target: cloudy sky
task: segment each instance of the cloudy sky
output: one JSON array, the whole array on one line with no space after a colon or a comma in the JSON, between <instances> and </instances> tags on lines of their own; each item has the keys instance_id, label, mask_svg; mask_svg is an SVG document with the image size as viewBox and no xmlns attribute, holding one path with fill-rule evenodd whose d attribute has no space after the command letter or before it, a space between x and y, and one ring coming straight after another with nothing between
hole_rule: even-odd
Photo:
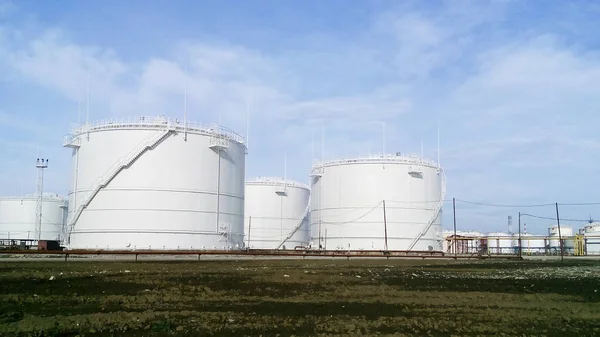
<instances>
[{"instance_id":1,"label":"cloudy sky","mask_svg":"<svg viewBox=\"0 0 600 337\"><path fill-rule=\"evenodd\" d=\"M67 194L70 151L61 147L62 137L77 120L78 103L86 97L86 77L90 77L90 119L132 115L155 115L182 116L184 83L188 76L190 120L222 123L245 135L247 105L251 114L248 176L282 175L287 151L289 178L305 182L313 157L336 158L381 151L383 121L386 125L386 151L420 153L423 140L425 156L436 158L437 122L441 125L441 158L448 180L448 199L507 205L600 202L598 168L600 109L600 4L595 1L381 1L355 0L303 1L281 0L230 1L104 0L72 1L0 1L0 185L0 196L35 192L35 160L37 153L52 160L46 175L46 190ZM508 214L516 218L519 211L542 216L555 216L554 207L493 207L457 202L458 228L505 231ZM600 206L562 206L561 217L579 219L600 215ZM525 217L530 231L542 232L550 221ZM444 227L452 227L451 205L445 205ZM322 125L325 134L324 155L320 146Z\"/></svg>"}]
</instances>

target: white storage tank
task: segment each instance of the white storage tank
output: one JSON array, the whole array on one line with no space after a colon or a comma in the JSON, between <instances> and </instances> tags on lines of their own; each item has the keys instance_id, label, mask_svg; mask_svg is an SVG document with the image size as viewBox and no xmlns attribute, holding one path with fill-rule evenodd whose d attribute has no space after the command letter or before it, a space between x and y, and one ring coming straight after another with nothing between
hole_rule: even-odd
<instances>
[{"instance_id":1,"label":"white storage tank","mask_svg":"<svg viewBox=\"0 0 600 337\"><path fill-rule=\"evenodd\" d=\"M406 156L399 154L394 155L329 161L314 164L311 170L311 242L313 248L355 250L386 250L385 239L387 234L387 250L412 251L442 251L443 245L441 215L445 190L445 180L443 171L436 162L413 155Z\"/></svg>"},{"instance_id":2,"label":"white storage tank","mask_svg":"<svg viewBox=\"0 0 600 337\"><path fill-rule=\"evenodd\" d=\"M246 182L245 201L245 226L244 230L246 246L252 249L293 249L299 246L307 246L309 241L308 226L308 216L310 193L308 185L293 181L277 178L262 177L255 180Z\"/></svg>"},{"instance_id":3,"label":"white storage tank","mask_svg":"<svg viewBox=\"0 0 600 337\"><path fill-rule=\"evenodd\" d=\"M486 241L489 254L514 254L516 251L513 245L513 239L512 234L504 232L493 232L486 235Z\"/></svg>"},{"instance_id":4,"label":"white storage tank","mask_svg":"<svg viewBox=\"0 0 600 337\"><path fill-rule=\"evenodd\" d=\"M585 247L586 255L600 255L600 223L591 223L585 227L584 232Z\"/></svg>"},{"instance_id":5,"label":"white storage tank","mask_svg":"<svg viewBox=\"0 0 600 337\"><path fill-rule=\"evenodd\" d=\"M562 237L564 244L564 253L572 253L574 249L575 244L574 239L574 232L572 226L568 226L560 225L560 237ZM559 234L558 225L553 225L548 228L548 235L550 238L548 244L551 252L560 253Z\"/></svg>"},{"instance_id":6,"label":"white storage tank","mask_svg":"<svg viewBox=\"0 0 600 337\"><path fill-rule=\"evenodd\" d=\"M528 233L521 233L521 250L523 254L528 254L528 255L545 253L545 248L546 242L543 236L536 236L532 234ZM519 241L519 233L515 233L513 236L513 246L518 253Z\"/></svg>"},{"instance_id":7,"label":"white storage tank","mask_svg":"<svg viewBox=\"0 0 600 337\"><path fill-rule=\"evenodd\" d=\"M14 197L4 197L0 198L0 239L13 240L37 240L35 235L37 223L36 222L37 217L36 214L37 210L38 196L34 195ZM42 200L42 215L40 239L61 241L66 221L68 203L63 197L56 194L44 193Z\"/></svg>"},{"instance_id":8,"label":"white storage tank","mask_svg":"<svg viewBox=\"0 0 600 337\"><path fill-rule=\"evenodd\" d=\"M70 192L68 226L70 233L68 249L135 250L161 250L234 249L243 247L244 181L246 148L242 137L230 130L217 126L205 126L163 117L133 117L111 120L104 120L75 128L65 139L65 146L73 149L72 160L72 187Z\"/></svg>"}]
</instances>

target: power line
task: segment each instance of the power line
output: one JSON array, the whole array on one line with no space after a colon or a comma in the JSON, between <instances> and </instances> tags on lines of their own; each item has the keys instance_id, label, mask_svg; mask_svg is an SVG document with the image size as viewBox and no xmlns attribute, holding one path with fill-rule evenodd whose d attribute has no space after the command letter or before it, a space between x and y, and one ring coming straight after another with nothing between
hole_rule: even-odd
<instances>
[{"instance_id":1,"label":"power line","mask_svg":"<svg viewBox=\"0 0 600 337\"><path fill-rule=\"evenodd\" d=\"M522 218L524 216L540 219L549 220L557 220L557 218L555 217L546 217L535 215L525 213L521 213ZM577 219L568 219L558 218L563 221L582 222L588 222L591 220L587 219L585 220Z\"/></svg>"},{"instance_id":2,"label":"power line","mask_svg":"<svg viewBox=\"0 0 600 337\"><path fill-rule=\"evenodd\" d=\"M504 207L508 208L527 207L540 207L555 206L555 204L554 203L544 204L539 204L519 205L513 205L499 204L495 204L479 202L470 201L458 199L456 199L457 202L461 202L463 203L476 205L494 207Z\"/></svg>"},{"instance_id":3,"label":"power line","mask_svg":"<svg viewBox=\"0 0 600 337\"><path fill-rule=\"evenodd\" d=\"M529 207L533 208L538 207L544 207L555 206L555 203L539 204L497 204L481 202L464 200L460 199L456 199L457 202L482 206L512 208ZM586 202L582 203L558 203L559 206L589 206L600 205L600 202ZM446 202L451 200L443 200Z\"/></svg>"},{"instance_id":4,"label":"power line","mask_svg":"<svg viewBox=\"0 0 600 337\"><path fill-rule=\"evenodd\" d=\"M558 203L559 206L587 206L600 205L600 202L591 202L587 203Z\"/></svg>"}]
</instances>

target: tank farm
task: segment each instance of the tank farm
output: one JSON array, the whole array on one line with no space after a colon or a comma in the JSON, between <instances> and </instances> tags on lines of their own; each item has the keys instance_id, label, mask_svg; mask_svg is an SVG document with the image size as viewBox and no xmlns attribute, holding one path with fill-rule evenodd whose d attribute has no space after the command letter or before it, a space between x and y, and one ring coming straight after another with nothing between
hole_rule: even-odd
<instances>
[{"instance_id":1,"label":"tank farm","mask_svg":"<svg viewBox=\"0 0 600 337\"><path fill-rule=\"evenodd\" d=\"M161 116L142 116L105 119L77 125L63 138L63 147L72 154L68 196L42 192L43 176L38 173L38 194L0 198L0 248L34 254L39 249L58 254L141 254L258 255L323 256L471 258L477 256L506 258L519 255L600 255L600 224L592 221L577 231L568 225L551 224L544 235L498 231L487 233L477 231L451 230L451 212L444 213L446 194L446 176L440 162L418 155L401 152L314 161L307 173L308 184L281 177L246 177L246 161L249 154L246 139L234 131L216 124L202 124ZM442 226L442 214L450 215L445 222L445 230Z\"/></svg>"}]
</instances>

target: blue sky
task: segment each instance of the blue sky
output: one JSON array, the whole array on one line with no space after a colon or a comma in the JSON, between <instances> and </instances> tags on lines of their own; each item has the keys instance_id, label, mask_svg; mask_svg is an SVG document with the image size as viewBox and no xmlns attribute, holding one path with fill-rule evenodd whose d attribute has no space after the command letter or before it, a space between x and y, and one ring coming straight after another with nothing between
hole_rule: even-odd
<instances>
[{"instance_id":1,"label":"blue sky","mask_svg":"<svg viewBox=\"0 0 600 337\"><path fill-rule=\"evenodd\" d=\"M598 167L600 104L600 5L594 1L339 1L113 1L0 1L0 145L3 163L0 167L0 196L34 192L35 184L34 160L38 153L52 160L46 181L46 190L67 194L70 151L61 147L62 137L77 119L77 101L84 98L87 75L91 78L90 119L122 115L163 114L181 117L183 109L184 64L189 56L189 112L195 121L216 122L221 114L224 124L244 135L246 103L250 104L252 116L248 176L283 175L283 152L288 152L288 177L306 183L315 138L316 156L320 156L320 125L325 125L325 157L332 158L364 154L381 149L381 127L372 121L386 122L386 150L419 153L422 138L426 155L435 159L437 120L441 122L442 162L448 176L448 198L498 204L530 204L591 202L600 201ZM458 228L506 230L507 214L516 217L518 211L554 217L554 208L488 207L457 203ZM600 218L600 206L563 206L561 217L579 219L594 216ZM526 218L529 230L542 233L550 221ZM446 204L444 226L451 227L451 204Z\"/></svg>"}]
</instances>

